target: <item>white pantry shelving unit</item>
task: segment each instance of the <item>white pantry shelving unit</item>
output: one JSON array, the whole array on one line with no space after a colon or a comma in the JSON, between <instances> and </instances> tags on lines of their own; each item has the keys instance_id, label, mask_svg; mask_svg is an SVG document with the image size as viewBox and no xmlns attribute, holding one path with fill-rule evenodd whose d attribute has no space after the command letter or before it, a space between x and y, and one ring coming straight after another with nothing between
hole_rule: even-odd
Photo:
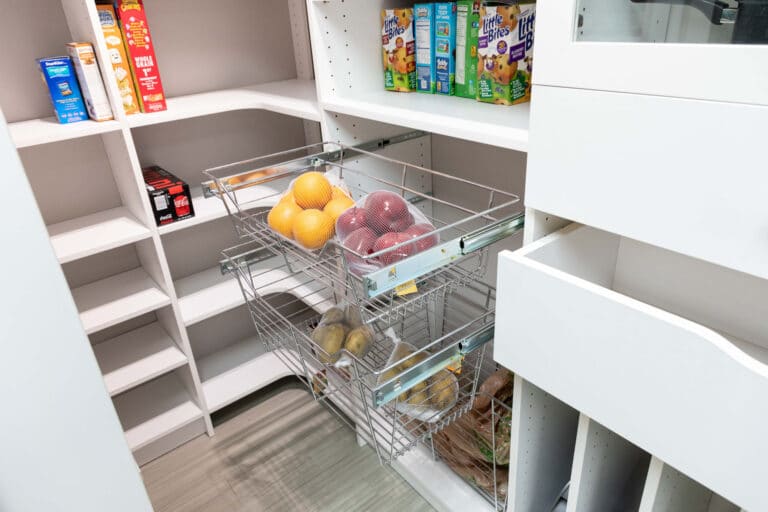
<instances>
[{"instance_id":1,"label":"white pantry shelving unit","mask_svg":"<svg viewBox=\"0 0 768 512\"><path fill-rule=\"evenodd\" d=\"M733 117L720 103L649 96L633 98L624 87L602 95L568 89L567 77L552 73L553 57L536 62L558 84L537 84L532 105L501 107L464 99L382 91L379 9L396 5L390 1L298 0L230 1L144 0L168 101L167 112L124 115L110 67L101 67L116 120L59 125L54 119L33 59L63 53L67 41L94 42L100 63L108 62L93 0L14 1L14 15L0 18L0 38L15 50L0 54L0 92L0 103L79 310L131 449L141 464L202 433L215 434L210 414L290 373L257 340L237 281L219 270L220 250L237 242L221 201L202 196L202 170L327 139L352 145L421 129L428 134L382 150L388 156L530 196L524 241L515 237L492 250L524 249L499 257L499 310L494 359L515 371L507 511L548 512L570 481L568 512L610 510L730 512L768 508L756 479L762 474L761 428L768 417L742 397L764 398L768 341L758 319L765 318L766 271L764 242L756 231L766 221L755 200L765 179L747 170L760 130L744 130L731 152L698 152L694 164L678 172L705 132L736 119L747 125L766 112L747 104ZM423 447L398 459L393 466L439 510L493 510L492 506ZM167 168L190 184L195 218L156 228L143 186L141 167L152 163ZM720 195L721 175L699 173L699 167L728 165L737 152L739 188ZM537 46L547 45L544 55L557 56L544 7L537 21ZM456 193L438 179L414 185L448 201ZM662 144L635 151L651 132L679 142L678 152ZM700 127L681 138L680 119L696 119ZM665 151L676 155L675 164L655 166ZM545 237L575 220L595 227L567 227L561 234ZM488 281L496 280L496 257L489 264ZM690 193L690 182L702 185L701 194ZM295 282L304 295L313 283ZM676 117L658 125L663 112ZM642 103L644 113L626 114Z\"/></svg>"}]
</instances>

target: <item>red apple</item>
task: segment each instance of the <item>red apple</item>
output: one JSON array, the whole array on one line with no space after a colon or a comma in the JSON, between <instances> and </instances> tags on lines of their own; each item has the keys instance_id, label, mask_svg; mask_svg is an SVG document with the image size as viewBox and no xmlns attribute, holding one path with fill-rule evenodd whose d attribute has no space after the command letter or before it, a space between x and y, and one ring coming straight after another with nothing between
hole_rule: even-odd
<instances>
[{"instance_id":1,"label":"red apple","mask_svg":"<svg viewBox=\"0 0 768 512\"><path fill-rule=\"evenodd\" d=\"M431 224L425 223L421 223L410 226L403 232L414 238L434 231L435 229ZM437 245L439 241L439 237L437 234L425 237L415 242L416 252L420 252Z\"/></svg>"},{"instance_id":2,"label":"red apple","mask_svg":"<svg viewBox=\"0 0 768 512\"><path fill-rule=\"evenodd\" d=\"M409 212L407 202L399 195L395 193L387 191L377 191L368 195L365 201L364 207L366 211L366 224L380 235L390 232L398 232L403 230L413 224L413 217Z\"/></svg>"},{"instance_id":3,"label":"red apple","mask_svg":"<svg viewBox=\"0 0 768 512\"><path fill-rule=\"evenodd\" d=\"M354 231L347 236L343 243L344 247L357 254L362 255L368 255L374 252L373 247L377 240L377 235L374 231L367 227L362 227ZM347 262L351 269L355 274L360 275L361 271L360 266L366 264L367 261L353 254L349 252L345 252ZM367 260L373 263L375 263L371 260Z\"/></svg>"},{"instance_id":4,"label":"red apple","mask_svg":"<svg viewBox=\"0 0 768 512\"><path fill-rule=\"evenodd\" d=\"M353 207L342 213L337 220L335 228L340 240L344 241L352 232L366 226L366 211L362 208Z\"/></svg>"},{"instance_id":5,"label":"red apple","mask_svg":"<svg viewBox=\"0 0 768 512\"><path fill-rule=\"evenodd\" d=\"M374 253L383 250L391 248L397 245L411 240L412 236L405 233L389 232L379 237L372 248ZM406 258L410 256L416 252L414 244L407 244L385 253L379 256L379 260L386 266Z\"/></svg>"}]
</instances>

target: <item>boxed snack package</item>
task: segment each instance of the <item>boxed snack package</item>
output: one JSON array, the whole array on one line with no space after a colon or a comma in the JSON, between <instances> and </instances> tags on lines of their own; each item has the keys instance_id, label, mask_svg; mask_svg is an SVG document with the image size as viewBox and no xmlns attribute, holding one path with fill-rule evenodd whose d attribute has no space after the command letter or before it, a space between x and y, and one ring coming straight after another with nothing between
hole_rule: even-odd
<instances>
[{"instance_id":1,"label":"boxed snack package","mask_svg":"<svg viewBox=\"0 0 768 512\"><path fill-rule=\"evenodd\" d=\"M146 113L166 110L166 103L153 44L142 0L117 0L117 12L130 60L130 67L138 95L140 110Z\"/></svg>"},{"instance_id":2,"label":"boxed snack package","mask_svg":"<svg viewBox=\"0 0 768 512\"><path fill-rule=\"evenodd\" d=\"M435 23L434 12L434 4L416 4L414 7L414 22L415 32L416 54L417 92L435 93L435 69L434 36Z\"/></svg>"},{"instance_id":3,"label":"boxed snack package","mask_svg":"<svg viewBox=\"0 0 768 512\"><path fill-rule=\"evenodd\" d=\"M143 176L156 222L158 226L193 217L194 209L191 200L190 190L188 184L159 166L151 166L143 169Z\"/></svg>"},{"instance_id":4,"label":"boxed snack package","mask_svg":"<svg viewBox=\"0 0 768 512\"><path fill-rule=\"evenodd\" d=\"M58 56L60 57L42 58L37 60L43 80L48 87L50 96L54 107L55 113L59 123L66 124L86 120L88 117L71 60L68 56Z\"/></svg>"},{"instance_id":5,"label":"boxed snack package","mask_svg":"<svg viewBox=\"0 0 768 512\"><path fill-rule=\"evenodd\" d=\"M106 93L93 47L90 43L78 43L74 42L67 45L68 52L74 66L79 82L89 117L95 121L104 121L113 119L112 110Z\"/></svg>"},{"instance_id":6,"label":"boxed snack package","mask_svg":"<svg viewBox=\"0 0 768 512\"><path fill-rule=\"evenodd\" d=\"M413 9L408 8L400 9L386 9L381 11L382 29L383 61L385 72L385 89L394 91L407 92L415 91L417 87L417 81L415 55L415 43L413 21Z\"/></svg>"},{"instance_id":7,"label":"boxed snack package","mask_svg":"<svg viewBox=\"0 0 768 512\"><path fill-rule=\"evenodd\" d=\"M96 6L109 57L113 68L125 113L130 115L139 112L139 106L129 63L125 49L122 34L119 27L116 14L112 5L100 5Z\"/></svg>"},{"instance_id":8,"label":"boxed snack package","mask_svg":"<svg viewBox=\"0 0 768 512\"><path fill-rule=\"evenodd\" d=\"M479 20L480 0L458 0L457 5L456 50L455 95L462 97L475 99L477 92L477 69L478 55L477 50L479 27Z\"/></svg>"},{"instance_id":9,"label":"boxed snack package","mask_svg":"<svg viewBox=\"0 0 768 512\"><path fill-rule=\"evenodd\" d=\"M478 40L478 101L509 105L530 101L533 44L534 40L535 3L526 4L482 5L480 9L480 28Z\"/></svg>"},{"instance_id":10,"label":"boxed snack package","mask_svg":"<svg viewBox=\"0 0 768 512\"><path fill-rule=\"evenodd\" d=\"M455 57L456 35L456 2L451 2L435 3L435 51L436 73L436 94L454 95L455 88Z\"/></svg>"}]
</instances>

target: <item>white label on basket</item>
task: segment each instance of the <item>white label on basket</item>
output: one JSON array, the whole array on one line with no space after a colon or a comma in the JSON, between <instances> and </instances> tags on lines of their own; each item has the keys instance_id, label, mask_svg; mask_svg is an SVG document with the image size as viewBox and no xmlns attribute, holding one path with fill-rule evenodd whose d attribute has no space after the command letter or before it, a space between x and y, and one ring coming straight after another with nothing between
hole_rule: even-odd
<instances>
[{"instance_id":1,"label":"white label on basket","mask_svg":"<svg viewBox=\"0 0 768 512\"><path fill-rule=\"evenodd\" d=\"M161 195L159 196L155 196L154 198L155 208L157 211L161 211L167 209L168 205L167 199L166 199L165 195Z\"/></svg>"}]
</instances>

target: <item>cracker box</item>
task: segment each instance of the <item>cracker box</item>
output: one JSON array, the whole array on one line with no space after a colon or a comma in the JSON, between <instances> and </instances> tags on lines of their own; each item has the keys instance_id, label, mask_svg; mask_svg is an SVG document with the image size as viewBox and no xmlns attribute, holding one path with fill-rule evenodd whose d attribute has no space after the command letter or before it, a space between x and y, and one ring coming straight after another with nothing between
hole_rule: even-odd
<instances>
[{"instance_id":1,"label":"cracker box","mask_svg":"<svg viewBox=\"0 0 768 512\"><path fill-rule=\"evenodd\" d=\"M145 113L167 110L166 103L154 48L142 0L117 0L117 12L123 34L128 55L132 74L138 96L141 111Z\"/></svg>"},{"instance_id":2,"label":"cracker box","mask_svg":"<svg viewBox=\"0 0 768 512\"><path fill-rule=\"evenodd\" d=\"M415 91L417 87L415 55L415 42L413 22L413 9L409 8L401 9L386 9L381 11L382 31L383 61L385 72L385 90L408 92Z\"/></svg>"},{"instance_id":3,"label":"cracker box","mask_svg":"<svg viewBox=\"0 0 768 512\"><path fill-rule=\"evenodd\" d=\"M455 96L475 99L477 92L477 67L478 57L477 50L479 26L479 20L480 0L457 0L456 54Z\"/></svg>"},{"instance_id":4,"label":"cracker box","mask_svg":"<svg viewBox=\"0 0 768 512\"><path fill-rule=\"evenodd\" d=\"M66 124L87 120L88 117L71 59L67 56L58 56L60 57L42 58L37 60L44 82L47 86L54 108L59 123Z\"/></svg>"},{"instance_id":5,"label":"cracker box","mask_svg":"<svg viewBox=\"0 0 768 512\"><path fill-rule=\"evenodd\" d=\"M157 225L159 226L193 217L194 211L188 184L181 180L173 174L158 166L152 166L143 169L143 176Z\"/></svg>"},{"instance_id":6,"label":"cracker box","mask_svg":"<svg viewBox=\"0 0 768 512\"><path fill-rule=\"evenodd\" d=\"M456 2L443 2L435 4L435 44L436 94L453 95L455 91L455 57L456 35Z\"/></svg>"},{"instance_id":7,"label":"cracker box","mask_svg":"<svg viewBox=\"0 0 768 512\"><path fill-rule=\"evenodd\" d=\"M93 47L90 43L68 43L67 49L77 75L84 101L90 118L95 121L104 121L113 119L112 110L106 93Z\"/></svg>"},{"instance_id":8,"label":"cracker box","mask_svg":"<svg viewBox=\"0 0 768 512\"><path fill-rule=\"evenodd\" d=\"M125 113L130 115L139 112L139 105L129 63L125 49L124 42L113 6L97 4L97 10L109 57L115 76Z\"/></svg>"},{"instance_id":9,"label":"cracker box","mask_svg":"<svg viewBox=\"0 0 768 512\"><path fill-rule=\"evenodd\" d=\"M434 11L434 4L416 4L414 7L414 24L415 32L417 87L418 92L431 93L435 92L436 77L435 70L434 35L435 24Z\"/></svg>"},{"instance_id":10,"label":"cracker box","mask_svg":"<svg viewBox=\"0 0 768 512\"><path fill-rule=\"evenodd\" d=\"M535 3L508 5L480 5L480 27L478 41L478 101L508 105L530 101L533 44L534 40Z\"/></svg>"}]
</instances>

